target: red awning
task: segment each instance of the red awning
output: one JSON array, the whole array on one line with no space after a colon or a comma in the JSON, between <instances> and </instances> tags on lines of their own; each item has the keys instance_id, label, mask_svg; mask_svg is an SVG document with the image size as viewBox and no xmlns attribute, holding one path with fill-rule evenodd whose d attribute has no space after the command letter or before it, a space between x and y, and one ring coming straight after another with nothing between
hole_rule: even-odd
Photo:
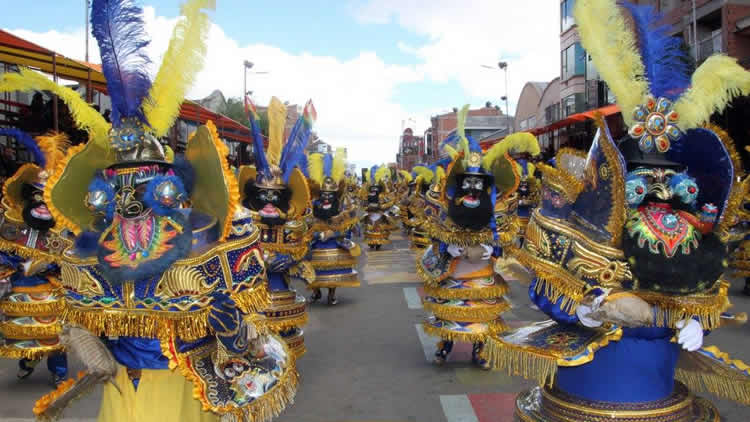
<instances>
[{"instance_id":1,"label":"red awning","mask_svg":"<svg viewBox=\"0 0 750 422\"><path fill-rule=\"evenodd\" d=\"M593 119L595 114L598 113L606 117L620 112L619 107L615 104L602 107L571 115L563 119L546 126L532 129L528 131L536 136L541 134L548 133L561 128L569 126L573 124L582 122L588 119ZM481 146L484 151L493 145L503 140L505 136L495 139L488 139L481 142Z\"/></svg>"}]
</instances>

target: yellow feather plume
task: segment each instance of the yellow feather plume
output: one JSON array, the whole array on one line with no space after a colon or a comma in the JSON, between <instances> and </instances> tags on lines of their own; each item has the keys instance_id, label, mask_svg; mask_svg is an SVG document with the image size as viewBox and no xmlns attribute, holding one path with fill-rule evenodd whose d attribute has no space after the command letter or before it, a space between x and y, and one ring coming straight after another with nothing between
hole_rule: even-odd
<instances>
[{"instance_id":1,"label":"yellow feather plume","mask_svg":"<svg viewBox=\"0 0 750 422\"><path fill-rule=\"evenodd\" d=\"M344 176L346 169L346 152L345 148L337 148L334 153L332 167L331 172L331 176L336 183L340 183Z\"/></svg>"},{"instance_id":2,"label":"yellow feather plume","mask_svg":"<svg viewBox=\"0 0 750 422\"><path fill-rule=\"evenodd\" d=\"M464 160L467 160L469 156L469 144L468 140L465 135L465 125L470 105L466 103L457 114L457 123L456 134L459 138L458 146L457 151L464 153Z\"/></svg>"},{"instance_id":3,"label":"yellow feather plume","mask_svg":"<svg viewBox=\"0 0 750 422\"><path fill-rule=\"evenodd\" d=\"M482 159L482 167L485 169L491 169L495 161L500 157L504 156L508 151L511 144L506 142L507 138L493 145L490 149L486 151Z\"/></svg>"},{"instance_id":4,"label":"yellow feather plume","mask_svg":"<svg viewBox=\"0 0 750 422\"><path fill-rule=\"evenodd\" d=\"M454 148L451 146L447 144L443 146L443 149L448 156L453 160L455 160L458 155L458 151Z\"/></svg>"},{"instance_id":5,"label":"yellow feather plume","mask_svg":"<svg viewBox=\"0 0 750 422\"><path fill-rule=\"evenodd\" d=\"M45 169L49 175L50 174L57 169L58 165L65 157L67 149L71 146L70 141L65 133L53 133L42 135L35 138L36 141L43 153L46 161Z\"/></svg>"},{"instance_id":6,"label":"yellow feather plume","mask_svg":"<svg viewBox=\"0 0 750 422\"><path fill-rule=\"evenodd\" d=\"M271 101L268 108L269 131L268 146L266 153L266 157L269 164L278 166L280 161L282 148L284 144L284 134L287 112L286 107L277 97L272 97Z\"/></svg>"},{"instance_id":7,"label":"yellow feather plume","mask_svg":"<svg viewBox=\"0 0 750 422\"><path fill-rule=\"evenodd\" d=\"M376 183L380 183L384 181L385 177L390 174L390 167L389 169L386 165L382 165L376 170L375 177L375 181Z\"/></svg>"},{"instance_id":8,"label":"yellow feather plume","mask_svg":"<svg viewBox=\"0 0 750 422\"><path fill-rule=\"evenodd\" d=\"M110 147L108 134L111 126L102 115L85 102L77 92L57 84L45 76L27 68L21 67L19 73L5 72L0 79L0 92L25 91L49 91L55 94L67 105L78 128L89 132L89 138L106 150Z\"/></svg>"},{"instance_id":9,"label":"yellow feather plume","mask_svg":"<svg viewBox=\"0 0 750 422\"><path fill-rule=\"evenodd\" d=\"M422 166L416 166L411 170L414 172L419 176L417 177L421 177L424 182L428 184L432 183L433 177L434 179L434 174L429 168Z\"/></svg>"},{"instance_id":10,"label":"yellow feather plume","mask_svg":"<svg viewBox=\"0 0 750 422\"><path fill-rule=\"evenodd\" d=\"M323 170L323 154L319 153L314 153L309 155L308 160L308 171L310 179L318 184L319 186L322 185L324 179Z\"/></svg>"},{"instance_id":11,"label":"yellow feather plume","mask_svg":"<svg viewBox=\"0 0 750 422\"><path fill-rule=\"evenodd\" d=\"M206 41L210 27L210 19L203 9L213 10L215 6L215 0L190 0L182 6L182 18L174 27L171 39L159 70L149 92L149 100L144 102L143 109L145 115L156 136L160 137L165 136L179 115L181 105L188 91L194 83L197 75L203 67L204 59L207 49Z\"/></svg>"},{"instance_id":12,"label":"yellow feather plume","mask_svg":"<svg viewBox=\"0 0 750 422\"><path fill-rule=\"evenodd\" d=\"M533 163L529 162L527 164L527 169L528 175L532 176L534 175L536 170L536 166Z\"/></svg>"},{"instance_id":13,"label":"yellow feather plume","mask_svg":"<svg viewBox=\"0 0 750 422\"><path fill-rule=\"evenodd\" d=\"M436 169L435 173L435 177L433 178L433 182L437 183L445 179L445 171L442 166L438 166Z\"/></svg>"},{"instance_id":14,"label":"yellow feather plume","mask_svg":"<svg viewBox=\"0 0 750 422\"><path fill-rule=\"evenodd\" d=\"M691 86L675 103L674 108L679 116L678 124L682 131L698 127L709 120L710 116L715 112L722 112L729 102L735 97L741 95L748 95L750 91L750 73L737 63L735 58L722 55L715 55L708 58L692 75Z\"/></svg>"},{"instance_id":15,"label":"yellow feather plume","mask_svg":"<svg viewBox=\"0 0 750 422\"><path fill-rule=\"evenodd\" d=\"M574 8L574 15L583 48L590 54L597 69L615 95L627 126L632 125L632 112L638 105L643 104L649 92L647 80L643 77L645 73L643 64L637 48L637 44L632 32L624 17L618 8L615 0L578 0Z\"/></svg>"},{"instance_id":16,"label":"yellow feather plume","mask_svg":"<svg viewBox=\"0 0 750 422\"><path fill-rule=\"evenodd\" d=\"M410 183L413 179L410 173L404 170L399 170L399 172L401 175L404 181L405 181L408 183Z\"/></svg>"}]
</instances>

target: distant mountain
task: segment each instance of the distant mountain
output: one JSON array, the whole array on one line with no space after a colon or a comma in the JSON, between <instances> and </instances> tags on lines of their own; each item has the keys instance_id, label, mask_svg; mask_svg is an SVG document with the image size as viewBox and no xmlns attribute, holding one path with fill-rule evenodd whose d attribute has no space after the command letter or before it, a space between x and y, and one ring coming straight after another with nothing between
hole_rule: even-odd
<instances>
[{"instance_id":1,"label":"distant mountain","mask_svg":"<svg viewBox=\"0 0 750 422\"><path fill-rule=\"evenodd\" d=\"M210 95L204 98L199 100L194 100L202 106L216 113L220 113L224 111L226 107L227 102L225 97L220 90L214 90Z\"/></svg>"}]
</instances>

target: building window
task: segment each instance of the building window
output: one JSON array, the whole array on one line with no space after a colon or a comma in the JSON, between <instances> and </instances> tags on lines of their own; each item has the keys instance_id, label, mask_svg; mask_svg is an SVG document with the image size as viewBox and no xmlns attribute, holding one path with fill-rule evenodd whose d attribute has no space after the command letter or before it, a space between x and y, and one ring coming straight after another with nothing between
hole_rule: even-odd
<instances>
[{"instance_id":1,"label":"building window","mask_svg":"<svg viewBox=\"0 0 750 422\"><path fill-rule=\"evenodd\" d=\"M586 52L579 43L575 43L561 52L561 80L565 81L575 76L584 75L586 72Z\"/></svg>"},{"instance_id":2,"label":"building window","mask_svg":"<svg viewBox=\"0 0 750 422\"><path fill-rule=\"evenodd\" d=\"M560 103L555 103L545 108L545 115L546 125L560 120Z\"/></svg>"},{"instance_id":3,"label":"building window","mask_svg":"<svg viewBox=\"0 0 750 422\"><path fill-rule=\"evenodd\" d=\"M576 93L566 97L562 101L562 107L565 117L581 112L585 111L585 97L584 93Z\"/></svg>"},{"instance_id":4,"label":"building window","mask_svg":"<svg viewBox=\"0 0 750 422\"><path fill-rule=\"evenodd\" d=\"M675 8L676 8L678 4L678 0L659 0L659 8L662 13L670 11Z\"/></svg>"},{"instance_id":5,"label":"building window","mask_svg":"<svg viewBox=\"0 0 750 422\"><path fill-rule=\"evenodd\" d=\"M528 120L528 128L531 129L535 128L536 126L536 116L530 116Z\"/></svg>"},{"instance_id":6,"label":"building window","mask_svg":"<svg viewBox=\"0 0 750 422\"><path fill-rule=\"evenodd\" d=\"M561 9L560 8L561 24L561 33L566 31L574 25L573 11L575 0L563 0L560 5Z\"/></svg>"},{"instance_id":7,"label":"building window","mask_svg":"<svg viewBox=\"0 0 750 422\"><path fill-rule=\"evenodd\" d=\"M519 126L519 130L523 131L527 129L528 125L528 120L526 119L521 121Z\"/></svg>"}]
</instances>

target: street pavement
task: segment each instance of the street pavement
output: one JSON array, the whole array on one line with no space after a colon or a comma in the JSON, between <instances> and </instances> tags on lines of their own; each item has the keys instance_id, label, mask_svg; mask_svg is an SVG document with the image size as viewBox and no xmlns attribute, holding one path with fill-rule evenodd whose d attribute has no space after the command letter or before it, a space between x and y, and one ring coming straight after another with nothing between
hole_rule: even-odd
<instances>
[{"instance_id":1,"label":"street pavement","mask_svg":"<svg viewBox=\"0 0 750 422\"><path fill-rule=\"evenodd\" d=\"M425 335L419 327L425 313L421 305L422 290L414 266L415 254L408 249L408 241L400 234L393 234L394 243L380 251L363 251L359 268L362 284L358 289L338 289L339 304L333 307L320 303L310 305L310 318L305 330L307 354L297 362L302 381L294 403L276 421L286 422L512 422L514 397L521 390L532 387L534 383L499 372L478 370L470 364L471 347L467 344L457 344L447 364L438 368L431 363L436 340ZM47 370L42 364L28 380L18 381L15 376L16 362L0 359L0 421L15 422L32 421L31 409L35 400L50 390ZM715 344L735 358L750 362L750 326L725 327L712 333L706 339L706 344ZM510 279L512 309L503 315L512 327L545 318L529 306L527 287ZM96 416L101 394L98 390L76 403L66 414L65 422L92 422ZM724 421L741 422L750 420L750 408L708 396L718 406ZM740 295L741 283L737 281L730 292L735 312L750 312L750 298ZM82 368L79 362L71 359L71 374ZM309 297L309 292L301 285L296 285L299 292Z\"/></svg>"}]
</instances>

